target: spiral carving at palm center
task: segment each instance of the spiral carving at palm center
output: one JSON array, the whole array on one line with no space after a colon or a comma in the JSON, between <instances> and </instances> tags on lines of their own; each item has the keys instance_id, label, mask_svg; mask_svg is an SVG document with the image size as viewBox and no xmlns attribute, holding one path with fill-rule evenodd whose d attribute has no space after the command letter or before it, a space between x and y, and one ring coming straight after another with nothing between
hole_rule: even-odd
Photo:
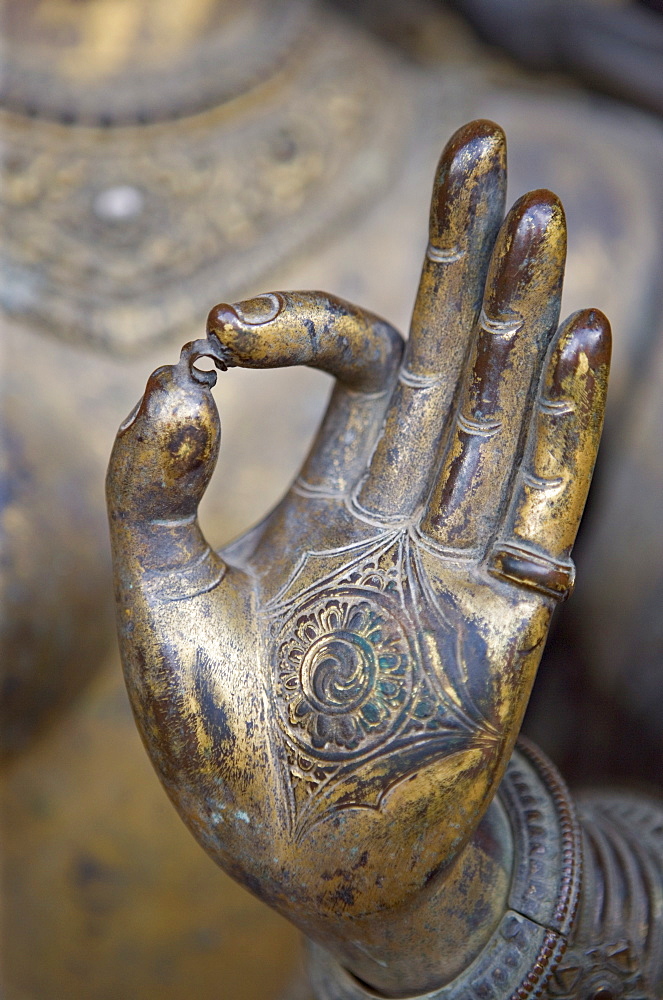
<instances>
[{"instance_id":1,"label":"spiral carving at palm center","mask_svg":"<svg viewBox=\"0 0 663 1000\"><path fill-rule=\"evenodd\" d=\"M363 636L343 631L323 636L310 647L303 661L301 679L303 689L312 707L317 711L335 714L342 714L359 709L373 689L376 665L374 652L370 644Z\"/></svg>"},{"instance_id":2,"label":"spiral carving at palm center","mask_svg":"<svg viewBox=\"0 0 663 1000\"><path fill-rule=\"evenodd\" d=\"M286 709L283 721L290 736L299 744L328 759L343 759L350 754L366 752L394 731L409 701L412 684L410 655L405 631L386 601L373 594L350 591L344 595L319 595L300 608L286 626L279 651L279 683Z\"/></svg>"}]
</instances>

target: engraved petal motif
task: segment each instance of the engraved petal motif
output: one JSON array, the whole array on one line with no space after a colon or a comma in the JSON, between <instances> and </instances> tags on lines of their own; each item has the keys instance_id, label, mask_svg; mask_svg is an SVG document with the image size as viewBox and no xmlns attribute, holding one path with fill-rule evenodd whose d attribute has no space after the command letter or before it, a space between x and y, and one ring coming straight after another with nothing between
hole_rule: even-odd
<instances>
[{"instance_id":1,"label":"engraved petal motif","mask_svg":"<svg viewBox=\"0 0 663 1000\"><path fill-rule=\"evenodd\" d=\"M278 649L277 681L286 711L282 720L291 739L316 756L329 760L339 760L367 752L393 733L410 699L412 687L412 666L406 623L401 620L396 603L374 591L350 589L344 592L318 594L298 609L285 626Z\"/></svg>"}]
</instances>

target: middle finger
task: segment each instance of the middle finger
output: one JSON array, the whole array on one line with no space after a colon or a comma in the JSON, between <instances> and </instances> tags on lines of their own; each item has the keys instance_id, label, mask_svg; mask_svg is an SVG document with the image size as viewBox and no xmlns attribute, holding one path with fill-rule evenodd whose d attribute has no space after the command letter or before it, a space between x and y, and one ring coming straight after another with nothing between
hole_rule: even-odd
<instances>
[{"instance_id":1,"label":"middle finger","mask_svg":"<svg viewBox=\"0 0 663 1000\"><path fill-rule=\"evenodd\" d=\"M566 250L566 229L563 209L556 196L546 191L536 191L522 197L511 210L499 234L492 259L481 316L458 405L455 423L438 480L421 523L422 532L441 546L477 556L486 545L500 515L503 496L510 487L530 409L532 380L538 377L550 339L555 332L559 311Z\"/></svg>"},{"instance_id":2,"label":"middle finger","mask_svg":"<svg viewBox=\"0 0 663 1000\"><path fill-rule=\"evenodd\" d=\"M440 160L434 186L430 214L429 240L400 377L389 406L383 429L366 475L356 495L357 505L372 515L388 519L408 516L420 501L432 476L431 457L436 455L467 348L468 338L479 310L489 258L504 211L506 142L501 128L490 121L475 121L461 128L448 143Z\"/></svg>"}]
</instances>

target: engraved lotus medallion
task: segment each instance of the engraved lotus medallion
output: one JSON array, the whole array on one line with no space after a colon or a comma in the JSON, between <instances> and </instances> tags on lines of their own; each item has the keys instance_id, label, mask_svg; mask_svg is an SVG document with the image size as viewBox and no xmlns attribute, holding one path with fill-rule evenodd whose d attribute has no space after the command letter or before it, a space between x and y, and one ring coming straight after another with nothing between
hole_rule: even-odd
<instances>
[{"instance_id":1,"label":"engraved lotus medallion","mask_svg":"<svg viewBox=\"0 0 663 1000\"><path fill-rule=\"evenodd\" d=\"M392 733L409 702L412 685L411 655L405 629L383 595L360 590L332 595L319 595L298 611L285 627L278 655L278 681L282 699L284 722L290 736L318 756L338 760L368 751Z\"/></svg>"}]
</instances>

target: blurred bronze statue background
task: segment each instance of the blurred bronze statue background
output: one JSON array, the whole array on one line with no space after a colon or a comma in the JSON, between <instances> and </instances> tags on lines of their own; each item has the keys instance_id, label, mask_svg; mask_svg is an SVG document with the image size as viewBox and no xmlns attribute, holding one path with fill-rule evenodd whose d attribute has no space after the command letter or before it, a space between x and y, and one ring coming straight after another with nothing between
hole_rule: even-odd
<instances>
[{"instance_id":1,"label":"blurred bronze statue background","mask_svg":"<svg viewBox=\"0 0 663 1000\"><path fill-rule=\"evenodd\" d=\"M144 371L169 358L218 298L234 299L266 285L322 287L371 307L404 330L417 282L430 179L441 145L463 120L487 115L508 130L513 192L544 184L560 193L572 221L564 314L592 301L610 315L615 335L611 390L598 472L576 552L580 570L576 593L554 624L525 725L574 782L602 778L661 788L661 481L661 241L661 123L624 106L588 95L559 76L527 74L475 41L458 17L436 2L384 3L377 19L366 2L341 15L337 5L252 3L6 2L3 30L10 43L3 80L3 435L3 748L8 760L3 779L5 934L7 996L71 995L218 996L220 967L232 997L276 996L289 977L298 944L290 928L213 868L172 815L134 734L114 648L103 476L116 425L142 390ZM216 548L247 528L284 491L304 453L324 396L324 375L293 369L270 376L238 371L224 387L221 470L203 505L208 537Z\"/></svg>"}]
</instances>

